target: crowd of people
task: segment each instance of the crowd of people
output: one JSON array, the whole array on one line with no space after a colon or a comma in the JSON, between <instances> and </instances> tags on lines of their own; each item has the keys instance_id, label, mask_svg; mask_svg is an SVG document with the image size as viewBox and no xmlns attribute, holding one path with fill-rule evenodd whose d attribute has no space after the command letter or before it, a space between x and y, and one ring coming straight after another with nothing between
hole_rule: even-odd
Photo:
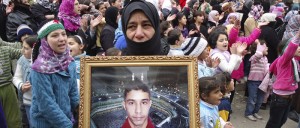
<instances>
[{"instance_id":1,"label":"crowd of people","mask_svg":"<svg viewBox=\"0 0 300 128\"><path fill-rule=\"evenodd\" d=\"M244 114L247 119L254 121L262 118L259 114L259 110L265 108L270 102L270 115L265 128L281 128L286 121L288 114L292 110L297 112L300 118L300 91L298 87L299 79L300 35L300 1L294 0L179 0L35 0L0 0L0 51L0 127L7 128L31 127L35 128L60 127L76 127L78 122L79 89L80 69L80 58L87 56L178 56L192 56L198 58L198 68L200 103L200 118L201 126L205 128L229 128L235 125L230 123L231 105L235 95L234 87L242 81L246 81L247 103ZM134 122L129 124L131 128L135 126Z\"/></svg>"}]
</instances>

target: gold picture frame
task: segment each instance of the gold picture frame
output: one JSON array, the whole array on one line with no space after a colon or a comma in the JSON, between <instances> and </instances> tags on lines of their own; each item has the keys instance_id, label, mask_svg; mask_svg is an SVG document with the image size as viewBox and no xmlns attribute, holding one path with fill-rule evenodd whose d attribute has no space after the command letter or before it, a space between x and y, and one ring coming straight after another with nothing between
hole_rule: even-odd
<instances>
[{"instance_id":1,"label":"gold picture frame","mask_svg":"<svg viewBox=\"0 0 300 128\"><path fill-rule=\"evenodd\" d=\"M117 117L112 119L113 115L125 113L120 107L120 103L122 92L123 81L128 81L136 79L148 85L151 91L152 107L153 109L150 116L156 118L159 114L159 118L155 119L154 125L162 127L172 127L170 124L180 121L181 125L192 128L199 128L200 124L199 95L197 61L196 57L190 57L186 56L180 57L156 56L110 56L104 57L86 57L81 59L80 88L79 124L79 128L84 128L105 127L101 125L113 124L113 126L109 125L109 127L120 127L120 120L127 117L123 117L118 121ZM152 93L155 93L154 98L152 98ZM105 124L100 122L105 120ZM109 105L110 107L104 106ZM159 113L163 111L164 113ZM161 96L166 98L159 97Z\"/></svg>"}]
</instances>

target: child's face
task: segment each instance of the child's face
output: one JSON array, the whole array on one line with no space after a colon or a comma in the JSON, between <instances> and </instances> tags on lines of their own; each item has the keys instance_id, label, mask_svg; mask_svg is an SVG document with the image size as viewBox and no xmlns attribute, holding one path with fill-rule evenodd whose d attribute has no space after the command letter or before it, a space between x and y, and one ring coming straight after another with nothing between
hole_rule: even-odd
<instances>
[{"instance_id":1,"label":"child's face","mask_svg":"<svg viewBox=\"0 0 300 128\"><path fill-rule=\"evenodd\" d=\"M69 48L70 48L70 53L72 57L74 57L78 55L82 54L83 45L78 43L72 38L68 38L67 40Z\"/></svg>"},{"instance_id":2,"label":"child's face","mask_svg":"<svg viewBox=\"0 0 300 128\"><path fill-rule=\"evenodd\" d=\"M206 47L202 53L198 56L198 60L202 60L206 59L209 55L209 47Z\"/></svg>"},{"instance_id":3,"label":"child's face","mask_svg":"<svg viewBox=\"0 0 300 128\"><path fill-rule=\"evenodd\" d=\"M298 47L294 55L294 56L299 57L300 55L300 46L298 46Z\"/></svg>"},{"instance_id":4,"label":"child's face","mask_svg":"<svg viewBox=\"0 0 300 128\"><path fill-rule=\"evenodd\" d=\"M217 88L212 91L207 95L203 97L205 102L206 102L213 105L219 105L221 102L221 98L222 100L223 95L220 90L220 88Z\"/></svg>"},{"instance_id":5,"label":"child's face","mask_svg":"<svg viewBox=\"0 0 300 128\"><path fill-rule=\"evenodd\" d=\"M216 45L216 48L222 51L227 51L228 49L228 39L226 35L222 34L221 33L218 37Z\"/></svg>"},{"instance_id":6,"label":"child's face","mask_svg":"<svg viewBox=\"0 0 300 128\"><path fill-rule=\"evenodd\" d=\"M234 24L234 23L236 19L236 17L235 16L231 16L231 18L230 16L228 20L230 24Z\"/></svg>"},{"instance_id":7,"label":"child's face","mask_svg":"<svg viewBox=\"0 0 300 128\"><path fill-rule=\"evenodd\" d=\"M27 59L31 59L32 49L25 41L23 41L22 48L22 52L25 58Z\"/></svg>"}]
</instances>

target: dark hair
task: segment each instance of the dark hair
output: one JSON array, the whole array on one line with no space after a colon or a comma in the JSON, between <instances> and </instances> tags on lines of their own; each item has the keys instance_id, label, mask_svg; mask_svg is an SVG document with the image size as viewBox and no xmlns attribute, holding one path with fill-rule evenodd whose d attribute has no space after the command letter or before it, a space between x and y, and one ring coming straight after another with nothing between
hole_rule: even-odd
<instances>
[{"instance_id":1,"label":"dark hair","mask_svg":"<svg viewBox=\"0 0 300 128\"><path fill-rule=\"evenodd\" d=\"M164 37L165 37L164 33L167 29L168 31L168 29L170 25L170 23L166 21L162 21L160 24L160 32L161 38Z\"/></svg>"},{"instance_id":2,"label":"dark hair","mask_svg":"<svg viewBox=\"0 0 300 128\"><path fill-rule=\"evenodd\" d=\"M168 34L167 41L170 45L175 45L176 40L179 40L180 35L182 34L180 30L176 29L171 30Z\"/></svg>"},{"instance_id":3,"label":"dark hair","mask_svg":"<svg viewBox=\"0 0 300 128\"><path fill-rule=\"evenodd\" d=\"M178 26L179 24L179 20L180 20L184 17L182 16L186 16L181 12L179 12L176 14L176 18L171 22L173 22L173 26Z\"/></svg>"},{"instance_id":4,"label":"dark hair","mask_svg":"<svg viewBox=\"0 0 300 128\"><path fill-rule=\"evenodd\" d=\"M33 64L34 62L37 58L39 54L39 49L41 45L41 40L38 40L34 46L32 52L32 60Z\"/></svg>"},{"instance_id":5,"label":"dark hair","mask_svg":"<svg viewBox=\"0 0 300 128\"><path fill-rule=\"evenodd\" d=\"M250 50L252 55L255 54L257 47L257 43L252 43L254 44L250 45L249 51ZM266 44L266 41L263 39L259 39L260 45Z\"/></svg>"},{"instance_id":6,"label":"dark hair","mask_svg":"<svg viewBox=\"0 0 300 128\"><path fill-rule=\"evenodd\" d=\"M85 38L79 35L75 35L73 36L68 36L68 38L71 38L75 40L75 42L79 44L84 46L82 50L82 52L85 51L86 47L87 47L86 44L87 44ZM81 39L79 39L80 36Z\"/></svg>"},{"instance_id":7,"label":"dark hair","mask_svg":"<svg viewBox=\"0 0 300 128\"><path fill-rule=\"evenodd\" d=\"M193 16L193 18L191 18L192 23L195 23L196 22L194 18L198 16L201 16L199 17L204 16L205 18L206 14L202 11L194 11ZM204 22L204 21L203 20L203 22Z\"/></svg>"},{"instance_id":8,"label":"dark hair","mask_svg":"<svg viewBox=\"0 0 300 128\"><path fill-rule=\"evenodd\" d=\"M105 7L104 2L99 2L99 3L95 5L95 9L99 10L101 5L104 5Z\"/></svg>"},{"instance_id":9,"label":"dark hair","mask_svg":"<svg viewBox=\"0 0 300 128\"><path fill-rule=\"evenodd\" d=\"M226 90L226 89L225 87L229 85L231 81L231 77L230 73L226 72L222 72L222 73L215 74L214 77L216 78L217 84L221 85L220 86L220 89L223 94L225 94Z\"/></svg>"},{"instance_id":10,"label":"dark hair","mask_svg":"<svg viewBox=\"0 0 300 128\"><path fill-rule=\"evenodd\" d=\"M114 47L110 47L112 48L107 49L105 53L106 56L116 56L122 51Z\"/></svg>"},{"instance_id":11,"label":"dark hair","mask_svg":"<svg viewBox=\"0 0 300 128\"><path fill-rule=\"evenodd\" d=\"M216 78L214 77L203 77L199 79L199 89L200 99L202 99L203 101L202 94L208 96L210 92L211 92L216 89L220 87L218 83L217 85Z\"/></svg>"},{"instance_id":12,"label":"dark hair","mask_svg":"<svg viewBox=\"0 0 300 128\"><path fill-rule=\"evenodd\" d=\"M220 35L225 35L228 39L228 36L226 32L224 31L217 31L213 30L215 31L211 32L208 38L208 43L211 48L214 49L216 46L218 38Z\"/></svg>"},{"instance_id":13,"label":"dark hair","mask_svg":"<svg viewBox=\"0 0 300 128\"><path fill-rule=\"evenodd\" d=\"M25 41L27 45L28 44L30 47L31 48L33 48L34 45L38 40L36 35L30 35L24 39L24 43Z\"/></svg>"},{"instance_id":14,"label":"dark hair","mask_svg":"<svg viewBox=\"0 0 300 128\"><path fill-rule=\"evenodd\" d=\"M108 0L108 1L110 5L111 7L113 2L114 3L118 0Z\"/></svg>"},{"instance_id":15,"label":"dark hair","mask_svg":"<svg viewBox=\"0 0 300 128\"><path fill-rule=\"evenodd\" d=\"M140 82L138 83L134 81L133 82L129 82L128 86L125 86L124 95L124 99L126 99L128 93L133 90L143 90L141 91L148 93L149 95L149 99L151 96L150 89L144 84Z\"/></svg>"}]
</instances>

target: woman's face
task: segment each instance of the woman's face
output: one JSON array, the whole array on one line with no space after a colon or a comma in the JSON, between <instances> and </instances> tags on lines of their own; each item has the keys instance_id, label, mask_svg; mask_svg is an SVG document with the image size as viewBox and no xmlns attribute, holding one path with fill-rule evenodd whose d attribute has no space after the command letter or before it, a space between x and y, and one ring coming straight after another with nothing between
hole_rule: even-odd
<instances>
[{"instance_id":1,"label":"woman's face","mask_svg":"<svg viewBox=\"0 0 300 128\"><path fill-rule=\"evenodd\" d=\"M127 38L128 38L133 41L139 43L143 43L149 40L154 36L155 32L154 28L151 23L150 21L145 14L141 11L136 11L132 13L129 19L128 23L126 27L127 27L126 34Z\"/></svg>"},{"instance_id":2,"label":"woman's face","mask_svg":"<svg viewBox=\"0 0 300 128\"><path fill-rule=\"evenodd\" d=\"M73 10L76 14L80 14L80 9L78 0L75 0L74 3L74 10Z\"/></svg>"},{"instance_id":3,"label":"woman's face","mask_svg":"<svg viewBox=\"0 0 300 128\"><path fill-rule=\"evenodd\" d=\"M196 22L201 23L205 22L204 21L204 16L198 16L194 18Z\"/></svg>"},{"instance_id":4,"label":"woman's face","mask_svg":"<svg viewBox=\"0 0 300 128\"><path fill-rule=\"evenodd\" d=\"M99 11L103 14L101 15L105 16L106 7L103 3L101 6L100 4Z\"/></svg>"},{"instance_id":5,"label":"woman's face","mask_svg":"<svg viewBox=\"0 0 300 128\"><path fill-rule=\"evenodd\" d=\"M23 41L22 48L22 52L25 58L27 59L31 59L32 49L27 43L26 41Z\"/></svg>"},{"instance_id":6,"label":"woman's face","mask_svg":"<svg viewBox=\"0 0 300 128\"><path fill-rule=\"evenodd\" d=\"M68 45L70 49L70 53L72 57L74 57L78 55L82 54L82 50L84 46L81 44L80 44L73 39L75 38L68 38L67 41Z\"/></svg>"},{"instance_id":7,"label":"woman's face","mask_svg":"<svg viewBox=\"0 0 300 128\"><path fill-rule=\"evenodd\" d=\"M219 16L220 16L218 12L217 14L213 16L213 19L218 22L219 20Z\"/></svg>"},{"instance_id":8,"label":"woman's face","mask_svg":"<svg viewBox=\"0 0 300 128\"><path fill-rule=\"evenodd\" d=\"M183 16L179 21L180 24L185 25L186 25L187 21L186 16Z\"/></svg>"},{"instance_id":9,"label":"woman's face","mask_svg":"<svg viewBox=\"0 0 300 128\"><path fill-rule=\"evenodd\" d=\"M221 33L218 37L216 45L216 48L222 51L227 51L228 49L228 40L226 35L222 34Z\"/></svg>"},{"instance_id":10,"label":"woman's face","mask_svg":"<svg viewBox=\"0 0 300 128\"><path fill-rule=\"evenodd\" d=\"M193 6L193 10L198 10L199 6L199 2L195 2Z\"/></svg>"},{"instance_id":11,"label":"woman's face","mask_svg":"<svg viewBox=\"0 0 300 128\"><path fill-rule=\"evenodd\" d=\"M65 52L67 47L67 36L65 30L61 29L60 29L53 31L47 35L47 41L52 50L58 54L61 54Z\"/></svg>"}]
</instances>

